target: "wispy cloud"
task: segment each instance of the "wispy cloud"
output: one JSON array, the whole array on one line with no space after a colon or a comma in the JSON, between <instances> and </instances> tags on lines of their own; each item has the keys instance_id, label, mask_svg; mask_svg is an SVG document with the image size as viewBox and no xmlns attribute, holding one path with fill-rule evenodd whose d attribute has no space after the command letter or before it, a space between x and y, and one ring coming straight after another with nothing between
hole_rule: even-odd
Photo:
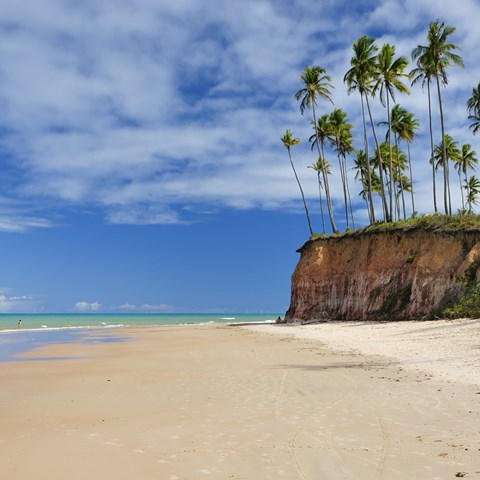
<instances>
[{"instance_id":1,"label":"wispy cloud","mask_svg":"<svg viewBox=\"0 0 480 480\"><path fill-rule=\"evenodd\" d=\"M98 311L101 309L102 305L98 301L92 302L83 301L79 301L75 303L75 308L77 311L84 312L93 312Z\"/></svg>"},{"instance_id":2,"label":"wispy cloud","mask_svg":"<svg viewBox=\"0 0 480 480\"><path fill-rule=\"evenodd\" d=\"M129 2L96 2L89 0L75 4L61 0L46 0L40 5L27 1L20 9L14 0L5 0L0 6L0 102L2 106L0 145L9 174L1 188L4 196L25 203L25 210L0 213L0 230L18 231L53 225L47 214L52 201L67 206L94 206L100 208L108 222L132 224L175 223L191 221L196 212L210 205L237 208L283 208L297 201L298 194L278 138L287 126L304 139L309 136L308 118L301 118L292 96L299 85L297 76L306 64L319 63L328 69L336 85L335 100L360 127L358 98L347 95L341 79L349 61L351 44L362 33L372 33L397 45L398 53L406 55L422 40L429 21L439 16L458 27L455 41L461 45L467 69L452 71L450 86L445 92L446 129L455 133L460 141L475 143L466 129L464 102L480 75L478 46L480 34L475 24L480 8L476 2L468 0L456 2L425 0L358 2L344 9L344 2L286 2L262 1L222 2L133 0ZM426 134L412 147L420 208L430 210ZM308 197L316 197L316 179L305 167L314 160L305 144L294 154ZM398 99L419 116L426 133L426 101L420 89L415 89L411 96ZM333 180L333 198L340 209L342 198L340 182ZM374 116L381 121L385 114L377 103ZM357 146L361 146L360 128L356 128Z\"/></svg>"},{"instance_id":3,"label":"wispy cloud","mask_svg":"<svg viewBox=\"0 0 480 480\"><path fill-rule=\"evenodd\" d=\"M18 295L12 294L12 288L0 288L0 313L16 312L29 313L41 311L43 310L42 302L42 298L37 295L30 295L26 294Z\"/></svg>"}]
</instances>

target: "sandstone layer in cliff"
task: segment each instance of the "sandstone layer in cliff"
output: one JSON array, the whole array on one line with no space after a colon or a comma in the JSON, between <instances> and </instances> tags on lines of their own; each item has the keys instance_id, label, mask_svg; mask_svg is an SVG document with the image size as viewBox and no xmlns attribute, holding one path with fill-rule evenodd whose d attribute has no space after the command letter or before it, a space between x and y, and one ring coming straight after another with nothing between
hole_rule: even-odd
<instances>
[{"instance_id":1,"label":"sandstone layer in cliff","mask_svg":"<svg viewBox=\"0 0 480 480\"><path fill-rule=\"evenodd\" d=\"M309 241L299 251L301 256L292 278L291 304L286 314L286 322L303 322L329 320L377 320L431 318L439 315L446 306L455 302L464 292L466 284L458 279L477 279L480 260L480 231L459 231L447 232L416 229L408 231L364 233L350 236L321 238Z\"/></svg>"}]
</instances>

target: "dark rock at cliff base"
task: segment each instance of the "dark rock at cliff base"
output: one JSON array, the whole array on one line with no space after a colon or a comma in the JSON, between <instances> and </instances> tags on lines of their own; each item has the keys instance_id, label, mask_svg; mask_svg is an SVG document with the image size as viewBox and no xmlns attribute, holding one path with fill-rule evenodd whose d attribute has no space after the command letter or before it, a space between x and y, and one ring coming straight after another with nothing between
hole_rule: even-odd
<instances>
[{"instance_id":1,"label":"dark rock at cliff base","mask_svg":"<svg viewBox=\"0 0 480 480\"><path fill-rule=\"evenodd\" d=\"M410 231L365 233L351 236L321 238L309 241L299 250L301 256L292 277L291 302L285 317L287 322L304 322L334 320L388 320L434 318L463 295L466 286L460 279L478 280L480 260L480 231L456 231L446 232L415 229Z\"/></svg>"}]
</instances>

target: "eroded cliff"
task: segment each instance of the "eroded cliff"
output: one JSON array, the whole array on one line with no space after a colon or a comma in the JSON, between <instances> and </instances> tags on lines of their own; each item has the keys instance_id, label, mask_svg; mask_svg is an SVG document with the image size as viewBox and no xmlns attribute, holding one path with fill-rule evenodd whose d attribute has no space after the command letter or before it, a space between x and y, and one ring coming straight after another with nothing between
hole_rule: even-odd
<instances>
[{"instance_id":1,"label":"eroded cliff","mask_svg":"<svg viewBox=\"0 0 480 480\"><path fill-rule=\"evenodd\" d=\"M308 241L299 251L301 256L292 278L291 302L285 318L287 322L300 322L328 320L375 320L433 318L462 295L466 287L459 279L478 279L480 260L480 231L458 231L450 232L415 229L408 231L376 232L361 233L349 236L320 238Z\"/></svg>"}]
</instances>

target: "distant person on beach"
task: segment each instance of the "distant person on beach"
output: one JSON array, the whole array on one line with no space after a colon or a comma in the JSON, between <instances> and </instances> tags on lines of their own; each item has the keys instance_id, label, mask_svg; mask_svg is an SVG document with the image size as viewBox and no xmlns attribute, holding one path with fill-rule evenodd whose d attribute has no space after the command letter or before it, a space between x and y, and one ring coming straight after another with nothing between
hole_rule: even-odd
<instances>
[{"instance_id":1,"label":"distant person on beach","mask_svg":"<svg viewBox=\"0 0 480 480\"><path fill-rule=\"evenodd\" d=\"M17 324L17 328L20 328L18 329L22 328L22 321L23 320L19 319Z\"/></svg>"},{"instance_id":2,"label":"distant person on beach","mask_svg":"<svg viewBox=\"0 0 480 480\"><path fill-rule=\"evenodd\" d=\"M277 325L278 323L282 323L282 320L280 316L278 316L276 320Z\"/></svg>"}]
</instances>

